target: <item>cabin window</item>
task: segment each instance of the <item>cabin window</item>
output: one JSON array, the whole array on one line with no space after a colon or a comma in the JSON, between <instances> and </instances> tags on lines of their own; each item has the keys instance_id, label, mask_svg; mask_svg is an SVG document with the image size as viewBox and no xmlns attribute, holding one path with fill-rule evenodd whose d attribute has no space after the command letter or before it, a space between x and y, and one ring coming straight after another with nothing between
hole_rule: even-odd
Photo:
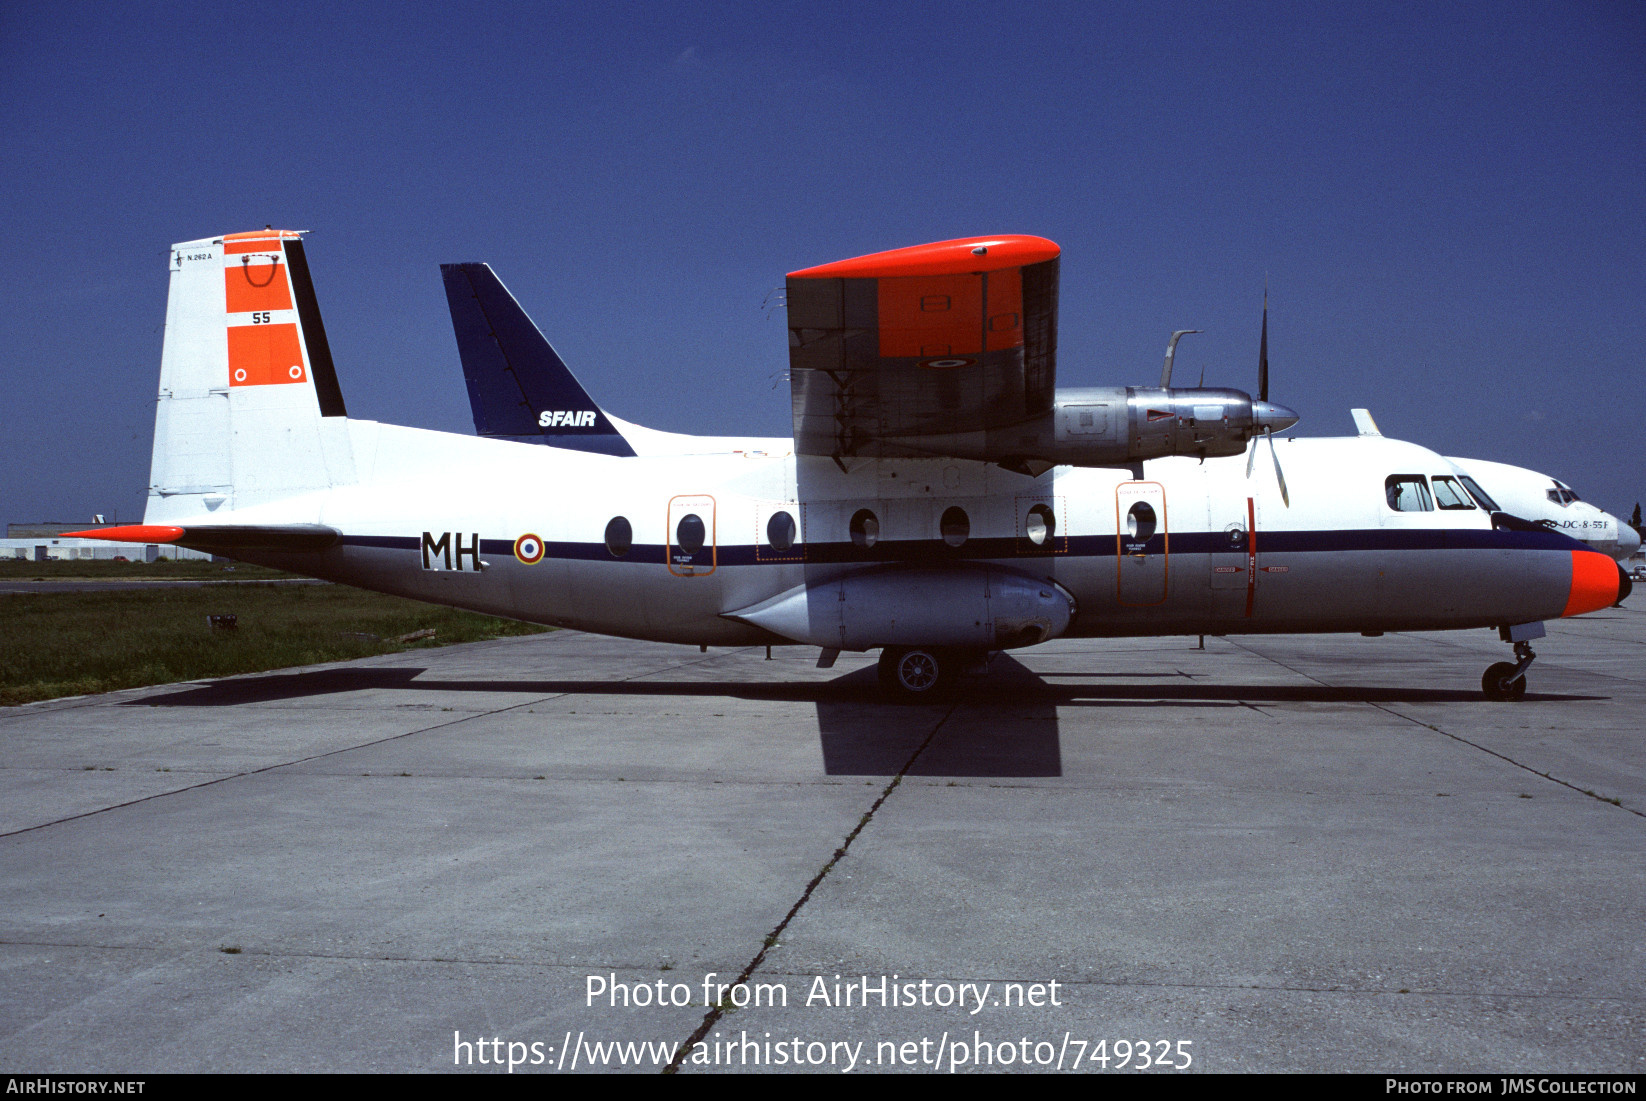
<instances>
[{"instance_id":1,"label":"cabin window","mask_svg":"<svg viewBox=\"0 0 1646 1101\"><path fill-rule=\"evenodd\" d=\"M968 514L959 506L952 506L945 510L940 519L940 531L943 541L951 547L960 547L968 540L970 527Z\"/></svg>"},{"instance_id":2,"label":"cabin window","mask_svg":"<svg viewBox=\"0 0 1646 1101\"><path fill-rule=\"evenodd\" d=\"M1436 476L1431 479L1436 500L1441 510L1473 510L1475 506L1465 490L1453 478L1445 476Z\"/></svg>"},{"instance_id":3,"label":"cabin window","mask_svg":"<svg viewBox=\"0 0 1646 1101\"><path fill-rule=\"evenodd\" d=\"M1146 543L1155 534L1158 524L1156 513L1148 502L1138 501L1132 505L1127 514L1127 528L1129 541L1137 543Z\"/></svg>"},{"instance_id":4,"label":"cabin window","mask_svg":"<svg viewBox=\"0 0 1646 1101\"><path fill-rule=\"evenodd\" d=\"M616 516L608 522L605 531L605 545L612 556L618 558L625 557L632 547L632 529L629 521L624 516Z\"/></svg>"},{"instance_id":5,"label":"cabin window","mask_svg":"<svg viewBox=\"0 0 1646 1101\"><path fill-rule=\"evenodd\" d=\"M1046 504L1036 504L1030 508L1025 519L1025 536L1036 546L1043 546L1054 536L1056 523L1054 513Z\"/></svg>"},{"instance_id":6,"label":"cabin window","mask_svg":"<svg viewBox=\"0 0 1646 1101\"><path fill-rule=\"evenodd\" d=\"M873 547L878 541L880 533L878 519L872 511L867 509L859 509L851 518L849 525L850 536L854 545L865 549Z\"/></svg>"},{"instance_id":7,"label":"cabin window","mask_svg":"<svg viewBox=\"0 0 1646 1101\"><path fill-rule=\"evenodd\" d=\"M1385 484L1386 499L1390 508L1398 512L1424 512L1433 511L1433 503L1424 477L1420 475L1392 475L1387 478Z\"/></svg>"},{"instance_id":8,"label":"cabin window","mask_svg":"<svg viewBox=\"0 0 1646 1101\"><path fill-rule=\"evenodd\" d=\"M787 511L778 511L772 515L768 521L766 531L769 544L775 551L787 551L793 546L797 531L795 520Z\"/></svg>"},{"instance_id":9,"label":"cabin window","mask_svg":"<svg viewBox=\"0 0 1646 1101\"><path fill-rule=\"evenodd\" d=\"M691 513L682 517L677 526L676 536L678 549L688 555L694 554L703 548L706 538L706 528L703 521L698 515Z\"/></svg>"},{"instance_id":10,"label":"cabin window","mask_svg":"<svg viewBox=\"0 0 1646 1101\"><path fill-rule=\"evenodd\" d=\"M1500 507L1494 499L1490 497L1474 479L1464 474L1460 479L1463 484L1475 501L1481 508L1491 512L1501 511Z\"/></svg>"}]
</instances>

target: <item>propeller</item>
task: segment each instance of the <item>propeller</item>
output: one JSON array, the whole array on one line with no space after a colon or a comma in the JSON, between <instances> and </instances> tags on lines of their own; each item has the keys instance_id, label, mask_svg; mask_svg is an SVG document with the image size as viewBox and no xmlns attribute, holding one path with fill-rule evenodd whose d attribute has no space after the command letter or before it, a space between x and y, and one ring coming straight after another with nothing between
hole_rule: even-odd
<instances>
[{"instance_id":1,"label":"propeller","mask_svg":"<svg viewBox=\"0 0 1646 1101\"><path fill-rule=\"evenodd\" d=\"M1267 277L1265 283L1260 344L1259 369L1259 401L1268 402L1267 317Z\"/></svg>"},{"instance_id":2,"label":"propeller","mask_svg":"<svg viewBox=\"0 0 1646 1101\"><path fill-rule=\"evenodd\" d=\"M1265 285L1259 359L1259 400L1253 407L1254 419L1261 427L1262 435L1267 437L1276 478L1283 503L1289 509L1289 493L1274 441L1274 431L1291 427L1298 418L1289 410L1268 404L1267 309L1267 279ZM1248 480L1253 472L1258 446L1255 435L1251 441L1246 473Z\"/></svg>"},{"instance_id":3,"label":"propeller","mask_svg":"<svg viewBox=\"0 0 1646 1101\"><path fill-rule=\"evenodd\" d=\"M1271 429L1265 429L1263 433L1268 441L1277 482L1281 497L1284 505L1289 508L1289 492L1275 445L1273 433ZM1253 472L1255 460L1259 445L1258 439L1254 436L1251 442L1251 447L1248 453L1248 460L1246 474L1249 480Z\"/></svg>"}]
</instances>

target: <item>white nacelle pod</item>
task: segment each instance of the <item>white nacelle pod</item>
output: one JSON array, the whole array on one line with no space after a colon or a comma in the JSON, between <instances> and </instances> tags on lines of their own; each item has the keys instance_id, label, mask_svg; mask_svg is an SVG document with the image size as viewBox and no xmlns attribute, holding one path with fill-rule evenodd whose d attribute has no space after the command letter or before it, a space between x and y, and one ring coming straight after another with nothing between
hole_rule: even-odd
<instances>
[{"instance_id":1,"label":"white nacelle pod","mask_svg":"<svg viewBox=\"0 0 1646 1101\"><path fill-rule=\"evenodd\" d=\"M889 646L998 650L1031 645L1057 636L1066 631L1075 609L1072 597L1057 584L988 566L971 569L887 569L848 574L823 582L799 586L759 604L725 615L800 642L825 648L856 651Z\"/></svg>"}]
</instances>

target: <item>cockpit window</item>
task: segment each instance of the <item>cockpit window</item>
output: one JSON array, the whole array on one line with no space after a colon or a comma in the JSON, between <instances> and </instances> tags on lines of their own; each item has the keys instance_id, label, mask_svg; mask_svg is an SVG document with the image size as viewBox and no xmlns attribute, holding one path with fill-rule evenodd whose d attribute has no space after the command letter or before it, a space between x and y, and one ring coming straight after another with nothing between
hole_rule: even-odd
<instances>
[{"instance_id":1,"label":"cockpit window","mask_svg":"<svg viewBox=\"0 0 1646 1101\"><path fill-rule=\"evenodd\" d=\"M1399 512L1425 512L1432 511L1434 507L1425 478L1420 475L1392 475L1386 479L1386 499L1390 508Z\"/></svg>"},{"instance_id":2,"label":"cockpit window","mask_svg":"<svg viewBox=\"0 0 1646 1101\"><path fill-rule=\"evenodd\" d=\"M1473 478L1463 475L1460 480L1480 507L1491 512L1502 511L1496 501L1487 494Z\"/></svg>"},{"instance_id":3,"label":"cockpit window","mask_svg":"<svg viewBox=\"0 0 1646 1101\"><path fill-rule=\"evenodd\" d=\"M1453 478L1445 476L1433 476L1432 483L1435 497L1441 510L1472 510L1476 507L1462 486Z\"/></svg>"},{"instance_id":4,"label":"cockpit window","mask_svg":"<svg viewBox=\"0 0 1646 1101\"><path fill-rule=\"evenodd\" d=\"M1555 487L1546 491L1546 496L1549 501L1564 507L1581 499L1573 490L1556 480Z\"/></svg>"}]
</instances>

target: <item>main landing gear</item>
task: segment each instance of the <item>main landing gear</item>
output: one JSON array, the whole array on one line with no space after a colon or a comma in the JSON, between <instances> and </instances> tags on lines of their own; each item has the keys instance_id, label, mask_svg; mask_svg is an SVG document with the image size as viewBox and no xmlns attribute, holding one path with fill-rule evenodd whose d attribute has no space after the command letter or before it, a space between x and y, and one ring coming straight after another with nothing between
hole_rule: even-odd
<instances>
[{"instance_id":1,"label":"main landing gear","mask_svg":"<svg viewBox=\"0 0 1646 1101\"><path fill-rule=\"evenodd\" d=\"M935 698L953 683L956 663L948 654L938 649L885 647L881 652L878 662L878 676L882 688L897 697L909 701Z\"/></svg>"},{"instance_id":2,"label":"main landing gear","mask_svg":"<svg viewBox=\"0 0 1646 1101\"><path fill-rule=\"evenodd\" d=\"M1525 672L1536 657L1528 641L1516 641L1514 645L1514 652L1518 662L1496 662L1485 671L1482 680L1482 690L1488 699L1499 700L1519 700L1525 695L1527 684Z\"/></svg>"},{"instance_id":3,"label":"main landing gear","mask_svg":"<svg viewBox=\"0 0 1646 1101\"><path fill-rule=\"evenodd\" d=\"M976 651L919 647L886 647L881 652L878 662L878 674L881 688L894 698L904 702L921 702L944 697L952 690L961 676L969 671L980 671L986 667L986 655Z\"/></svg>"}]
</instances>

